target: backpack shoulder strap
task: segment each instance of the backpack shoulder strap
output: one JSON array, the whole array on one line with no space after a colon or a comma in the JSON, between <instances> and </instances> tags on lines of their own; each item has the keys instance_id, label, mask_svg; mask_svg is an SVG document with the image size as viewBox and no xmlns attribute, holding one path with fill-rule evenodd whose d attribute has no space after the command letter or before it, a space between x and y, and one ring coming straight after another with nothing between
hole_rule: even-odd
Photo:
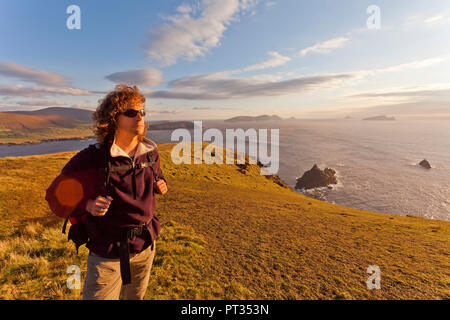
<instances>
[{"instance_id":1,"label":"backpack shoulder strap","mask_svg":"<svg viewBox=\"0 0 450 320\"><path fill-rule=\"evenodd\" d=\"M159 179L158 174L157 176L157 171L155 169L154 153L151 151L150 150L147 154L148 165L147 166L151 169L153 173L154 180L156 183Z\"/></svg>"},{"instance_id":2,"label":"backpack shoulder strap","mask_svg":"<svg viewBox=\"0 0 450 320\"><path fill-rule=\"evenodd\" d=\"M111 170L111 164L110 153L108 149L106 144L101 145L98 143L96 143L95 146L97 150L97 155L95 156L99 158L97 158L98 170L100 170L100 175L101 173L103 181L102 188L103 186L102 196L106 197L109 193L110 174Z\"/></svg>"}]
</instances>

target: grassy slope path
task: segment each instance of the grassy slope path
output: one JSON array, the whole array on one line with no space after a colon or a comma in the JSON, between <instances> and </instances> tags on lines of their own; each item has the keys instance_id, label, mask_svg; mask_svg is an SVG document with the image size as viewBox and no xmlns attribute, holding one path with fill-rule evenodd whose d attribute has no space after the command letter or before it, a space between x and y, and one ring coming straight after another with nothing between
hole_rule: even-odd
<instances>
[{"instance_id":1,"label":"grassy slope path","mask_svg":"<svg viewBox=\"0 0 450 320\"><path fill-rule=\"evenodd\" d=\"M157 253L146 298L151 299L450 299L450 222L375 213L327 203L310 198L280 186L260 174L259 167L250 164L243 173L236 165L199 165L173 164L170 159L171 144L159 144L162 168L169 185L169 192L164 196L158 195L157 214L162 223L162 233L157 245ZM83 246L78 257L71 243L67 243L60 230L63 221L52 218L44 198L46 188L76 151L49 155L0 159L0 299L80 299L80 290L67 290L65 282L68 276L65 271L70 264L79 265L84 280L87 252ZM368 290L366 286L367 275L366 270L369 265L378 265L381 270L381 290Z\"/></svg>"}]
</instances>

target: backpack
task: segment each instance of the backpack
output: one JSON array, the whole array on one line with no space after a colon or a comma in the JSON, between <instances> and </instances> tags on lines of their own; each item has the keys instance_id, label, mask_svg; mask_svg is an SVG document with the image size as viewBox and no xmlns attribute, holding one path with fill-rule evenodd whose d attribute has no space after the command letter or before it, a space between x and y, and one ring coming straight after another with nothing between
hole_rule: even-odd
<instances>
[{"instance_id":1,"label":"backpack","mask_svg":"<svg viewBox=\"0 0 450 320\"><path fill-rule=\"evenodd\" d=\"M98 143L89 145L89 147L93 153L94 159L101 159L96 164L102 180L102 189L101 196L105 197L109 194L110 174L111 172L131 169L148 167L152 170L155 181L158 181L157 173L154 167L155 163L154 159L154 155L152 151L147 153L147 158L148 162L138 164L133 167L132 165L113 167L110 161L110 153L106 146ZM95 238L99 231L96 222L96 218L86 211L86 213L80 216L72 217L73 213L77 211L75 210L65 219L61 233L65 234L68 220L71 224L68 234L68 241L74 242L77 253L80 246L87 243L91 239Z\"/></svg>"}]
</instances>

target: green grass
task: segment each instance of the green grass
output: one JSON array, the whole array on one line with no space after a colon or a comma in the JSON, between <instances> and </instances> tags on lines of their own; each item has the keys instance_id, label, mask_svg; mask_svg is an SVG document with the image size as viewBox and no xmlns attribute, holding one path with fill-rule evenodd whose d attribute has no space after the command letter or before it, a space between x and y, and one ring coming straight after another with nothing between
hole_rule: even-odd
<instances>
[{"instance_id":1,"label":"green grass","mask_svg":"<svg viewBox=\"0 0 450 320\"><path fill-rule=\"evenodd\" d=\"M72 139L89 138L94 137L92 126L92 124L80 122L80 124L72 128L54 127L39 129L17 130L12 130L4 129L0 130L0 144L18 144L39 143L46 140L63 139Z\"/></svg>"},{"instance_id":2,"label":"green grass","mask_svg":"<svg viewBox=\"0 0 450 320\"><path fill-rule=\"evenodd\" d=\"M248 165L244 171L236 165L219 164L209 165L176 165L171 162L170 153L173 144L160 144L161 165L169 186L168 194L157 197L157 214L162 224L161 235L157 242L155 259L145 299L450 299L450 222L384 214L354 209L313 199L281 186L261 175L256 165ZM60 232L63 221L52 216L44 199L45 190L74 152L47 155L0 159L0 299L80 299L80 293L66 288L67 266L75 264L81 267L83 281L85 276L87 249L82 246L78 257L73 246ZM381 290L367 290L367 266L376 264L381 268Z\"/></svg>"}]
</instances>

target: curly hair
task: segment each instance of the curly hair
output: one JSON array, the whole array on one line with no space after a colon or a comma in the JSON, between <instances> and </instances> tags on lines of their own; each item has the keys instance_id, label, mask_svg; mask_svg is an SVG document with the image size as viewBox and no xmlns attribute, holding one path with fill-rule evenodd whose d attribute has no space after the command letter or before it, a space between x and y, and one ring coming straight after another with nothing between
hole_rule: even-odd
<instances>
[{"instance_id":1,"label":"curly hair","mask_svg":"<svg viewBox=\"0 0 450 320\"><path fill-rule=\"evenodd\" d=\"M117 126L116 123L118 114L125 111L128 107L128 103L140 103L144 104L146 100L145 96L142 94L136 86L131 87L125 84L116 85L115 89L107 94L104 98L99 100L99 105L94 113L92 117L95 122L95 127L94 131L98 143L111 145L113 143ZM139 143L143 140L144 136L138 136Z\"/></svg>"}]
</instances>

